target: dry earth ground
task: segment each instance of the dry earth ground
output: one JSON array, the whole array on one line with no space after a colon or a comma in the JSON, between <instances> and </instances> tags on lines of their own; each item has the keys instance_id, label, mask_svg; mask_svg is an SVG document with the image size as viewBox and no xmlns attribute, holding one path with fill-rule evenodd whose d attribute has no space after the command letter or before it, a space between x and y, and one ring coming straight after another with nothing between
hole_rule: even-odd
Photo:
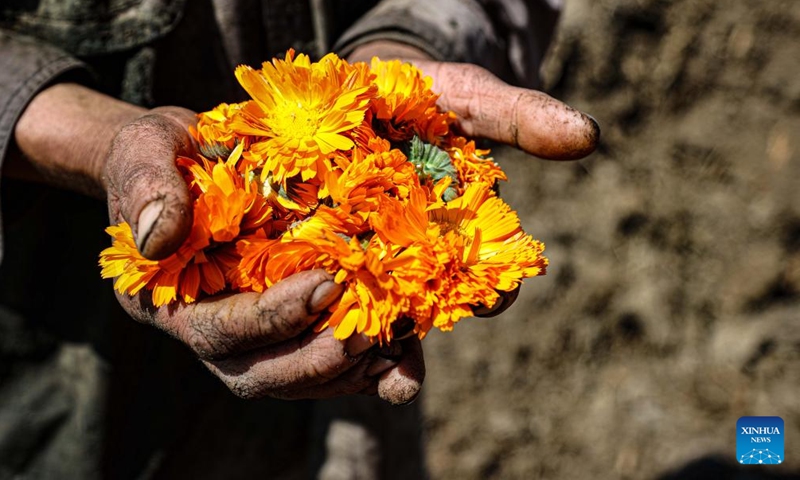
<instances>
[{"instance_id":1,"label":"dry earth ground","mask_svg":"<svg viewBox=\"0 0 800 480\"><path fill-rule=\"evenodd\" d=\"M800 8L798 0L730 1L694 0L569 0L557 39L543 71L549 93L597 117L604 132L600 151L581 163L542 162L505 149L494 153L513 180L502 187L504 197L518 210L526 229L545 242L552 265L546 277L528 280L516 305L500 318L465 320L450 334L432 334L426 344L429 372L424 395L428 459L433 479L503 478L709 478L710 472L728 476L767 472L780 479L800 471ZM787 463L776 468L740 470L735 464L735 422L741 415L780 415L786 421Z\"/></svg>"}]
</instances>

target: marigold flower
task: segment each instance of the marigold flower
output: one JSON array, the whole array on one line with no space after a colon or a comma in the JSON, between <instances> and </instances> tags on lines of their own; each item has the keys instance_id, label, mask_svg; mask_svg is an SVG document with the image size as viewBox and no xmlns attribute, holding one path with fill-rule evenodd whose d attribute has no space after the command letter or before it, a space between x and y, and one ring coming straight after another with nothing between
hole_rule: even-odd
<instances>
[{"instance_id":1,"label":"marigold flower","mask_svg":"<svg viewBox=\"0 0 800 480\"><path fill-rule=\"evenodd\" d=\"M382 343L391 342L396 320L410 318L420 339L433 327L448 331L477 305L494 306L502 292L516 289L523 278L544 274L549 261L542 256L544 245L522 231L517 214L491 190L496 181L507 179L503 171L474 142L450 132L455 114L438 110L431 80L414 66L397 61L350 64L331 53L313 64L308 57L289 51L284 59L276 59L256 70L242 65L235 74L252 99L239 104L223 104L198 116L198 125L192 132L204 156L177 158L177 165L193 197L194 215L190 236L174 255L160 261L147 260L137 251L130 227L125 223L107 228L114 242L100 254L103 278L115 277L115 290L130 295L151 290L154 305L163 306L179 300L187 303L223 291L262 292L297 272L323 268L345 287L343 295L320 320L316 329L333 328L336 339L362 333Z\"/></svg>"},{"instance_id":2,"label":"marigold flower","mask_svg":"<svg viewBox=\"0 0 800 480\"><path fill-rule=\"evenodd\" d=\"M424 187L412 192L407 203L403 205L392 199L384 200L380 215L371 216L371 224L377 236L387 243L402 246L427 245L444 269L437 277L438 283L428 285L435 301L427 302L417 299L417 308L413 315L418 325L418 331L422 336L432 326L445 330L450 330L456 321L472 314L471 306L481 304L492 307L499 297L498 291L510 291L516 288L523 278L544 274L549 261L541 255L545 246L523 232L516 214L483 183L473 183L468 186L463 196L449 202L437 201L428 207ZM447 183L446 179L437 185L438 190Z\"/></svg>"},{"instance_id":3,"label":"marigold flower","mask_svg":"<svg viewBox=\"0 0 800 480\"><path fill-rule=\"evenodd\" d=\"M330 307L332 315L318 326L319 330L332 326L336 338L345 339L356 333L378 338L381 343L389 342L392 337L392 324L411 309L411 302L424 288L425 283L435 277L437 271L435 259L430 256L423 246L404 248L382 244L377 241L370 241L363 245L354 237L348 242L339 236L324 232L324 239L317 242L319 248L324 251L327 258L335 259L339 267L335 275L335 281L347 285L340 301Z\"/></svg>"},{"instance_id":4,"label":"marigold flower","mask_svg":"<svg viewBox=\"0 0 800 480\"><path fill-rule=\"evenodd\" d=\"M178 298L187 303L192 303L197 299L201 291L209 295L221 291L225 286L225 272L234 266L238 260L229 247L222 247L212 252L194 248L207 242L201 228L195 227L186 243L174 254L163 260L155 261L144 258L136 248L130 226L125 222L115 226L110 226L106 230L114 239L112 246L101 252L100 263L102 270L100 275L104 278L118 277L113 287L122 294L135 295L145 288L152 291L152 301L155 306L162 306L173 302Z\"/></svg>"},{"instance_id":5,"label":"marigold flower","mask_svg":"<svg viewBox=\"0 0 800 480\"><path fill-rule=\"evenodd\" d=\"M376 97L372 103L371 109L382 128L381 133L385 133L388 139L394 141L405 141L411 139L415 133L425 132L431 117L438 113L435 107L438 96L431 89L433 82L430 76L425 76L418 68L408 63L404 63L398 60L383 61L376 57L371 60L370 70L375 74L374 82L378 89Z\"/></svg>"},{"instance_id":6,"label":"marigold flower","mask_svg":"<svg viewBox=\"0 0 800 480\"><path fill-rule=\"evenodd\" d=\"M351 65L332 54L327 55L318 62L312 63L307 55L300 54L296 57L291 49L283 60L274 59L272 63L265 62L261 70L255 70L247 66L241 66L236 69L236 77L254 101L246 104L232 126L235 133L265 138L252 144L249 155L263 162L262 180L270 173L277 183L282 183L288 178L299 174L305 181L328 169L327 157L336 150L351 150L355 142L345 134L361 124L375 88L370 82L369 73L365 65Z\"/></svg>"},{"instance_id":7,"label":"marigold flower","mask_svg":"<svg viewBox=\"0 0 800 480\"><path fill-rule=\"evenodd\" d=\"M494 162L492 158L484 158L491 152L488 150L477 149L474 141L459 136L455 136L448 141L445 147L450 155L457 170L462 184L477 182L483 183L493 186L497 180L507 181L507 177L500 167Z\"/></svg>"},{"instance_id":8,"label":"marigold flower","mask_svg":"<svg viewBox=\"0 0 800 480\"><path fill-rule=\"evenodd\" d=\"M333 202L345 213L357 216L360 220L359 225L366 222L371 212L377 210L380 197L386 195L402 199L406 198L410 189L419 182L413 165L407 159L403 153L397 149L365 155L359 152L354 153L352 161L340 172L328 172L325 178L328 192Z\"/></svg>"},{"instance_id":9,"label":"marigold flower","mask_svg":"<svg viewBox=\"0 0 800 480\"><path fill-rule=\"evenodd\" d=\"M113 245L101 253L100 264L103 268L101 274L104 278L119 277L114 286L119 292L134 295L145 287L153 292L153 303L157 306L166 305L179 297L186 303L194 302L201 292L213 294L225 289L227 272L240 262L232 241L241 234L251 233L265 226L271 219L272 211L264 197L259 194L255 182L247 180L235 170L243 148L240 143L234 150L226 162L211 163L204 159L202 164L185 157L179 159L178 165L186 171L195 195L193 224L190 236L176 253L163 260L154 261L144 258L136 249L130 227L125 223L107 228L107 232L114 238Z\"/></svg>"},{"instance_id":10,"label":"marigold flower","mask_svg":"<svg viewBox=\"0 0 800 480\"><path fill-rule=\"evenodd\" d=\"M246 142L248 137L236 133L231 127L232 121L239 113L246 102L235 104L222 103L210 111L198 114L198 121L196 127L190 127L190 132L197 142L203 155L212 159L228 157L238 143Z\"/></svg>"},{"instance_id":11,"label":"marigold flower","mask_svg":"<svg viewBox=\"0 0 800 480\"><path fill-rule=\"evenodd\" d=\"M268 251L247 250L243 251L243 262L256 255L269 255L269 261L264 270L264 278L257 280L269 286L295 273L315 268L323 268L334 274L337 267L335 259L327 255L330 251L323 248L327 243L323 245L319 242L328 234L344 236L348 238L356 236L359 232L351 216L338 209L331 208L323 205L318 208L314 215L296 223L288 228L277 243L269 246Z\"/></svg>"}]
</instances>

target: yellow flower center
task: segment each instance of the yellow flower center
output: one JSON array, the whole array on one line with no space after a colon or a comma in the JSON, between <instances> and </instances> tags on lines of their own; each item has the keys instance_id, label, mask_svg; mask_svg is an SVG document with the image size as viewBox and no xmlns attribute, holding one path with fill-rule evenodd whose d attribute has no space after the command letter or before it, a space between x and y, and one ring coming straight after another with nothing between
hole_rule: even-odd
<instances>
[{"instance_id":1,"label":"yellow flower center","mask_svg":"<svg viewBox=\"0 0 800 480\"><path fill-rule=\"evenodd\" d=\"M273 110L270 124L275 135L279 137L300 139L314 136L318 130L321 119L319 113L316 109L309 109L299 102L292 104L286 102L279 105Z\"/></svg>"}]
</instances>

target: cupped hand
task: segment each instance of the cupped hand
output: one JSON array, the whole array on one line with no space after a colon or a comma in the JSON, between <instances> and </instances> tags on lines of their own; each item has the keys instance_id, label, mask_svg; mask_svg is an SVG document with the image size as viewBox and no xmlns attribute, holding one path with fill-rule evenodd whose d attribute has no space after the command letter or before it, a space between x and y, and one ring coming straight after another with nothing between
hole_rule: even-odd
<instances>
[{"instance_id":1,"label":"cupped hand","mask_svg":"<svg viewBox=\"0 0 800 480\"><path fill-rule=\"evenodd\" d=\"M458 127L469 137L489 139L510 145L541 158L555 160L575 160L583 158L592 153L597 147L600 136L599 126L593 118L542 92L509 85L484 68L473 64L440 62L434 61L423 51L411 46L391 41L376 41L359 46L347 58L352 61L369 61L374 55L385 60L395 58L412 62L433 80L433 91L440 95L438 104L442 109L453 111L458 117Z\"/></svg>"},{"instance_id":2,"label":"cupped hand","mask_svg":"<svg viewBox=\"0 0 800 480\"><path fill-rule=\"evenodd\" d=\"M269 396L288 399L321 398L357 393L378 394L390 403L401 404L413 400L419 392L425 373L422 351L418 339L410 338L379 350L364 337L356 336L345 342L334 339L332 329L315 332L313 327L324 310L339 297L343 288L324 271L310 271L297 274L278 283L263 293L242 293L213 296L189 305L180 302L159 308L154 307L148 291L132 296L118 295L119 302L134 319L161 329L187 345L232 392L244 398ZM173 253L188 237L192 221L192 204L186 183L174 164L177 155L194 155L196 146L187 128L197 120L193 111L174 107L166 107L153 110L122 127L113 142L106 164L104 178L111 221L115 223L126 221L130 224L139 250L148 259L162 259Z\"/></svg>"},{"instance_id":3,"label":"cupped hand","mask_svg":"<svg viewBox=\"0 0 800 480\"><path fill-rule=\"evenodd\" d=\"M483 138L507 144L543 159L558 160L575 160L583 158L592 153L597 147L600 135L600 127L593 118L542 92L509 85L484 68L476 65L433 61L429 55L416 47L392 41L380 40L360 45L347 57L351 61L369 61L374 56L384 59L399 59L412 62L433 80L433 91L440 95L438 104L442 109L454 112L458 118L457 127L468 137ZM499 315L513 304L519 293L519 288L511 292L502 292L499 300L492 307L478 306L473 311L478 316L488 317Z\"/></svg>"}]
</instances>

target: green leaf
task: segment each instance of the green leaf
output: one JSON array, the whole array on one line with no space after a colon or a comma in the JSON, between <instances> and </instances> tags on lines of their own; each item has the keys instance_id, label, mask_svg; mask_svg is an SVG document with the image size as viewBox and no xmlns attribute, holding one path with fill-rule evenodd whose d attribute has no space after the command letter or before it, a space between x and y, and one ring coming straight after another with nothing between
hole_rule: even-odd
<instances>
[{"instance_id":1,"label":"green leaf","mask_svg":"<svg viewBox=\"0 0 800 480\"><path fill-rule=\"evenodd\" d=\"M457 181L457 172L448 153L442 149L434 145L422 141L418 136L414 136L410 142L408 150L408 159L415 167L421 182L432 181L430 182L435 183L446 177L450 177L454 183ZM453 200L455 193L454 187L449 187L444 196L446 201ZM453 191L448 194L449 189ZM448 200L448 196L453 197Z\"/></svg>"}]
</instances>

